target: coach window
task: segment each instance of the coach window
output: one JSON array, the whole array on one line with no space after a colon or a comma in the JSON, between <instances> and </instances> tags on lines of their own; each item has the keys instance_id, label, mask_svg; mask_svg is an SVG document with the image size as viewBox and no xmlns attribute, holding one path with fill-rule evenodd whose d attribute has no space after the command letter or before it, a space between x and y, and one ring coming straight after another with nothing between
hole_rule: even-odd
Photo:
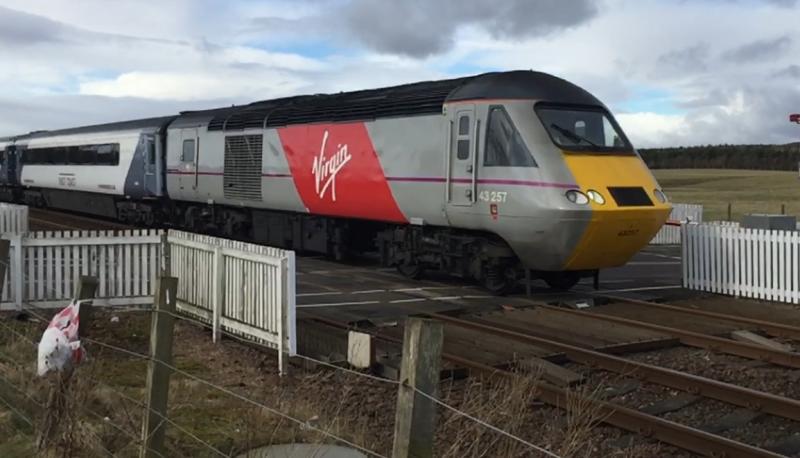
<instances>
[{"instance_id":1,"label":"coach window","mask_svg":"<svg viewBox=\"0 0 800 458\"><path fill-rule=\"evenodd\" d=\"M488 126L484 158L484 166L536 167L537 165L531 154L504 108L500 106L492 106L489 111Z\"/></svg>"},{"instance_id":2,"label":"coach window","mask_svg":"<svg viewBox=\"0 0 800 458\"><path fill-rule=\"evenodd\" d=\"M68 161L70 164L85 165L96 163L96 146L92 145L88 145L84 146L78 146L70 148L68 154Z\"/></svg>"},{"instance_id":3,"label":"coach window","mask_svg":"<svg viewBox=\"0 0 800 458\"><path fill-rule=\"evenodd\" d=\"M183 145L181 158L181 162L194 162L195 150L195 139L188 139L183 141Z\"/></svg>"},{"instance_id":4,"label":"coach window","mask_svg":"<svg viewBox=\"0 0 800 458\"><path fill-rule=\"evenodd\" d=\"M470 140L469 136L470 124L470 115L463 115L459 117L458 128L457 151L457 158L460 160L465 160L469 158L470 152Z\"/></svg>"},{"instance_id":5,"label":"coach window","mask_svg":"<svg viewBox=\"0 0 800 458\"><path fill-rule=\"evenodd\" d=\"M105 144L103 145L96 145L96 163L100 165L119 165L119 144Z\"/></svg>"}]
</instances>

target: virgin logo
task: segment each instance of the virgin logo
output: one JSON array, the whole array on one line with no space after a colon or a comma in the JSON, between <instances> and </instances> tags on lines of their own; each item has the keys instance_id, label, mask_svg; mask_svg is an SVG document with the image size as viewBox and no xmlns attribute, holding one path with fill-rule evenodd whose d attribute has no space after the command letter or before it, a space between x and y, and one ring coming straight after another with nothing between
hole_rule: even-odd
<instances>
[{"instance_id":1,"label":"virgin logo","mask_svg":"<svg viewBox=\"0 0 800 458\"><path fill-rule=\"evenodd\" d=\"M326 157L325 152L329 134L328 130L325 130L318 156L314 158L312 169L312 173L315 179L315 186L316 192L320 199L324 198L330 188L332 201L336 202L336 177L338 173L352 158L351 154L349 153L347 144L339 144L334 154L330 157Z\"/></svg>"}]
</instances>

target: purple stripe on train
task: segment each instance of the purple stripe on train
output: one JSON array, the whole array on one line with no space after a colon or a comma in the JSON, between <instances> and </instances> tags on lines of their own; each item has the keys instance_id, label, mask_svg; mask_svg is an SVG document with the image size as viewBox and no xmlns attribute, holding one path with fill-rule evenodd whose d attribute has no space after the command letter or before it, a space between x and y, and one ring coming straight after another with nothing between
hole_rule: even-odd
<instances>
[{"instance_id":1,"label":"purple stripe on train","mask_svg":"<svg viewBox=\"0 0 800 458\"><path fill-rule=\"evenodd\" d=\"M486 184L537 187L571 189L579 188L576 184L527 180L505 179L487 179L477 179L477 184ZM404 177L386 177L387 181L402 182L416 182L439 183L446 183L446 177ZM261 177L272 178L291 178L292 174L272 173L263 173ZM169 169L168 174L185 175L195 175L194 171L184 171ZM468 178L456 178L451 181L461 184L470 183L473 181ZM213 172L201 171L196 174L202 175L223 176L222 172Z\"/></svg>"},{"instance_id":2,"label":"purple stripe on train","mask_svg":"<svg viewBox=\"0 0 800 458\"><path fill-rule=\"evenodd\" d=\"M548 187L568 189L578 188L577 184L525 180L505 179L478 179L476 183L481 184L512 185L535 187ZM442 183L446 182L446 177L387 177L387 181L406 182L431 182ZM456 178L451 180L456 183L471 183L473 179L465 178Z\"/></svg>"}]
</instances>

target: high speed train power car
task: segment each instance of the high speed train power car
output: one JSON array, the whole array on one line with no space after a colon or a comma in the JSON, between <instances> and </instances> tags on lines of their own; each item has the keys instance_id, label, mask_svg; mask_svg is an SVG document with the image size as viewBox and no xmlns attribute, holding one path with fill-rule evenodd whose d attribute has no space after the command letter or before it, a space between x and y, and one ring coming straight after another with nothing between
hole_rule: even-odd
<instances>
[{"instance_id":1,"label":"high speed train power car","mask_svg":"<svg viewBox=\"0 0 800 458\"><path fill-rule=\"evenodd\" d=\"M624 264L653 237L668 217L671 208L657 183L607 108L587 91L560 78L534 71L512 71L363 91L291 97L208 111L185 112L175 116L35 133L0 140L0 193L5 200L99 215L138 225L163 225L342 257L350 253L379 252L384 263L395 266L412 278L429 268L481 281L489 290L501 292L514 285L523 269L529 269L553 287L568 288L600 269Z\"/></svg>"}]
</instances>

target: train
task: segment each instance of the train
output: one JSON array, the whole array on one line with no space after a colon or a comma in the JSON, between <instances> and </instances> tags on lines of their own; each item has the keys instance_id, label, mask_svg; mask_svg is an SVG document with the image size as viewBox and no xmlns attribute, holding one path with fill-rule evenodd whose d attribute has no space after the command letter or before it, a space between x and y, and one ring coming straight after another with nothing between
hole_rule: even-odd
<instances>
[{"instance_id":1,"label":"train","mask_svg":"<svg viewBox=\"0 0 800 458\"><path fill-rule=\"evenodd\" d=\"M501 294L516 286L526 271L554 288L566 290L602 269L623 265L656 235L672 209L665 194L607 107L585 89L550 74L528 70L500 72L359 91L295 96L215 109L183 112L176 115L33 133L0 139L0 200L89 214L147 227L172 227L326 255L338 260L364 253L376 253L383 263L414 279L434 270L480 282L488 290Z\"/></svg>"}]
</instances>

